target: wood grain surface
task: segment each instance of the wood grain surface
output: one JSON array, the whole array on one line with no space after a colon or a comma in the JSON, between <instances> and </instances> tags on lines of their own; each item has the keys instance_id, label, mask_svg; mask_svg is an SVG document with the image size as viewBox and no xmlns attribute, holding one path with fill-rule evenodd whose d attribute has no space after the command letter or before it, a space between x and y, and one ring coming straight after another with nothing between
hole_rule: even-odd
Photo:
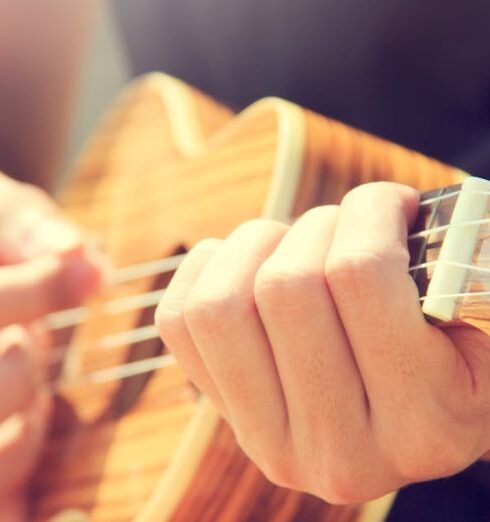
<instances>
[{"instance_id":1,"label":"wood grain surface","mask_svg":"<svg viewBox=\"0 0 490 522\"><path fill-rule=\"evenodd\" d=\"M186 251L204 237L224 237L244 220L284 212L284 202L291 195L288 216L292 219L314 205L339 202L345 192L356 185L375 180L394 180L425 190L462 181L461 171L276 99L262 100L239 116L199 92L167 76L154 74L137 81L126 90L85 149L69 183L58 197L68 216L86 228L118 268ZM131 311L108 317L103 311L104 303L113 298L134 295L165 286L170 275L144 278L107 288L87 306L88 318L74 330L61 376L65 385L59 391L52 433L31 490L32 521L44 522L65 512L65 520L89 520L97 522L150 521L319 521L342 522L381 519L392 497L367 506L331 506L311 496L272 486L239 449L230 430L187 380L177 365L121 381L95 385L84 384L80 379L94 371L165 352L158 339L107 350L99 347L104 336L151 324L153 310ZM298 176L298 184L290 183L292 176Z\"/></svg>"}]
</instances>

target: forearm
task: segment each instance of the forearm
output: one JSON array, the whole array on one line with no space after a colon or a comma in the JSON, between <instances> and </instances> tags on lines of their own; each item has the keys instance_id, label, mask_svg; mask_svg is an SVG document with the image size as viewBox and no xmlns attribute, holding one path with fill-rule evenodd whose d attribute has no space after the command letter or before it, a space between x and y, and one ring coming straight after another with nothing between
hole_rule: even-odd
<instances>
[{"instance_id":1,"label":"forearm","mask_svg":"<svg viewBox=\"0 0 490 522\"><path fill-rule=\"evenodd\" d=\"M0 5L0 169L19 179L32 182L49 189L53 183L69 128L71 107L85 44L99 0L85 0L81 2L61 0L50 0L34 4L8 0Z\"/></svg>"}]
</instances>

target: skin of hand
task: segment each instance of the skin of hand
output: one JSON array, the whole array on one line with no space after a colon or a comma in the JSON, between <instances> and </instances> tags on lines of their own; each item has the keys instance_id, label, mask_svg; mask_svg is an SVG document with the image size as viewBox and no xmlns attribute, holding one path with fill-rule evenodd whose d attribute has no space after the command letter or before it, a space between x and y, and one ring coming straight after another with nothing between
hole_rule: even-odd
<instances>
[{"instance_id":1,"label":"skin of hand","mask_svg":"<svg viewBox=\"0 0 490 522\"><path fill-rule=\"evenodd\" d=\"M46 384L45 369L49 338L39 318L52 311L78 305L83 298L97 289L102 279L103 267L100 255L87 248L82 233L64 219L54 204L42 191L32 186L16 182L0 174L0 471L0 521L17 522L25 519L24 488L36 464L48 425L51 402L50 392Z\"/></svg>"},{"instance_id":2,"label":"skin of hand","mask_svg":"<svg viewBox=\"0 0 490 522\"><path fill-rule=\"evenodd\" d=\"M352 503L374 498L409 483L451 475L473 463L490 448L490 341L482 332L463 325L440 330L426 321L421 311L417 289L408 272L407 233L418 211L418 193L408 187L389 183L371 183L353 189L339 205L314 208L290 226L267 220L254 220L241 225L224 240L207 239L193 248L175 275L156 312L156 322L163 340L197 386L212 399L232 428L241 447L273 483L313 494L333 503Z\"/></svg>"}]
</instances>

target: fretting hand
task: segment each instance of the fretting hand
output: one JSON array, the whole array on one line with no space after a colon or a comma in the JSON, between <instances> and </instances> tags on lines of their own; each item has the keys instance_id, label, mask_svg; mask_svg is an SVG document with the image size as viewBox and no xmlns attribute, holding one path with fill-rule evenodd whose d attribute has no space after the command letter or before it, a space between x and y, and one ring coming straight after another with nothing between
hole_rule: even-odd
<instances>
[{"instance_id":1,"label":"fretting hand","mask_svg":"<svg viewBox=\"0 0 490 522\"><path fill-rule=\"evenodd\" d=\"M73 226L63 219L56 207L44 193L34 187L16 182L0 174L0 522L16 522L24 519L24 487L36 463L47 428L50 408L50 394L45 383L44 362L49 338L37 319L51 311L76 305L99 285L102 273L100 259L85 246L81 233Z\"/></svg>"},{"instance_id":2,"label":"fretting hand","mask_svg":"<svg viewBox=\"0 0 490 522\"><path fill-rule=\"evenodd\" d=\"M334 503L365 501L409 483L454 474L482 456L490 446L490 341L483 333L464 326L439 329L427 323L422 314L417 289L408 272L407 232L418 211L418 193L406 187L384 182L357 187L346 196L340 206L325 206L308 211L291 227L273 221L255 220L238 227L225 241L205 240L192 250L175 275L157 310L156 321L163 339L196 385L213 400L233 429L240 445L274 483L309 492Z\"/></svg>"}]
</instances>

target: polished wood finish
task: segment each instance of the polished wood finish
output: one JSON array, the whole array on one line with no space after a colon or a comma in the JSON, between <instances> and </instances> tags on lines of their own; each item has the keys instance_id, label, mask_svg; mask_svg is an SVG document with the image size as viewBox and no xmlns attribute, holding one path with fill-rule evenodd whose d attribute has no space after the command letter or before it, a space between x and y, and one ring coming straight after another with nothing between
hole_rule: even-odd
<instances>
[{"instance_id":1,"label":"polished wood finish","mask_svg":"<svg viewBox=\"0 0 490 522\"><path fill-rule=\"evenodd\" d=\"M96 237L116 267L168 256L188 249L203 237L224 237L242 221L263 215L292 219L314 205L339 202L345 192L359 183L375 180L395 180L425 190L458 182L465 176L460 171L279 100L271 99L259 102L239 116L187 86L164 75L151 75L130 86L104 121L83 155L69 184L58 197L69 215ZM374 519L368 513L387 511L391 498L366 506L335 507L310 496L272 486L238 448L232 434L207 401L202 399L175 364L150 374L103 385L68 384L97 369L160 353L162 347L154 340L107 351L96 347L103 336L151 323L152 312L127 312L109 318L100 312L105 301L115 296L134 295L166 284L167 278L148 277L106 289L88 308L89 318L75 331L63 373L65 385L59 393L53 430L32 489L32 521L43 522L68 509L77 509L94 522L141 521L292 521L297 520L343 522Z\"/></svg>"}]
</instances>

